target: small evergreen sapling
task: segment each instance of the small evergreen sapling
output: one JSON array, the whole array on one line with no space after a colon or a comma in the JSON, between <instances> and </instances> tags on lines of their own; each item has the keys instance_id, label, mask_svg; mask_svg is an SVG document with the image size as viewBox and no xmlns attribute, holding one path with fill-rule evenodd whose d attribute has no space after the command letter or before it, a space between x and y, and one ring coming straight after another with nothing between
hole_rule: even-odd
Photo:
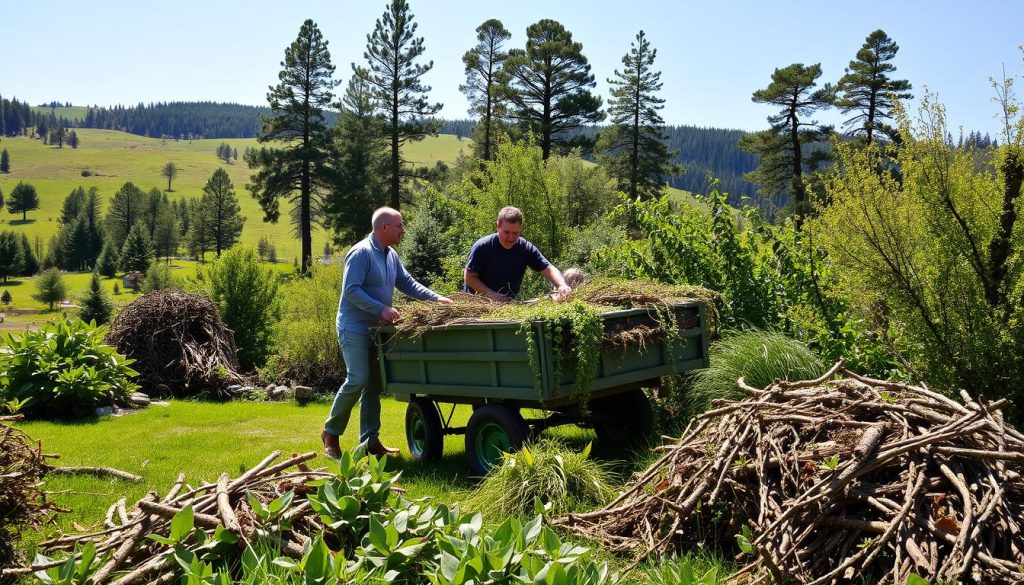
<instances>
[{"instance_id":1,"label":"small evergreen sapling","mask_svg":"<svg viewBox=\"0 0 1024 585\"><path fill-rule=\"evenodd\" d=\"M109 323L113 309L113 304L107 295L105 291L102 291L99 273L94 271L91 278L89 290L81 298L81 307L79 315L82 321L89 323L94 322L98 325Z\"/></svg>"}]
</instances>

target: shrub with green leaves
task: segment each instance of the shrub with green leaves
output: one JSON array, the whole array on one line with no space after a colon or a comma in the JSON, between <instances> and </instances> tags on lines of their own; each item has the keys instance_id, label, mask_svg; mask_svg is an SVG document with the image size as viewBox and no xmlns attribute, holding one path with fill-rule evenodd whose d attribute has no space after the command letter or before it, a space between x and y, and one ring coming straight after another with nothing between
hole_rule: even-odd
<instances>
[{"instance_id":1,"label":"shrub with green leaves","mask_svg":"<svg viewBox=\"0 0 1024 585\"><path fill-rule=\"evenodd\" d=\"M707 410L714 399L728 399L737 400L746 396L737 385L737 380L742 376L747 384L756 388L766 387L776 380L801 380L817 378L828 369L823 361L803 344L781 333L758 330L750 330L735 333L713 343L709 351L710 367L694 371L692 387L685 397L687 415L694 416Z\"/></svg>"},{"instance_id":2,"label":"shrub with green leaves","mask_svg":"<svg viewBox=\"0 0 1024 585\"><path fill-rule=\"evenodd\" d=\"M116 348L103 344L106 327L93 327L76 319L49 324L37 331L27 331L18 338L9 335L5 344L0 347L0 401L18 400L26 402L22 409L27 416L48 417L84 414L94 407L128 403L132 394L139 386L130 379L139 374L130 367L132 361L117 353Z\"/></svg>"},{"instance_id":3,"label":"shrub with green leaves","mask_svg":"<svg viewBox=\"0 0 1024 585\"><path fill-rule=\"evenodd\" d=\"M307 385L319 391L335 390L344 379L345 369L334 325L341 283L341 269L337 262L327 265L312 263L307 277L299 277L281 286L282 317L273 330L273 352L260 372L261 378L268 381L290 380L303 385Z\"/></svg>"},{"instance_id":4,"label":"shrub with green leaves","mask_svg":"<svg viewBox=\"0 0 1024 585\"><path fill-rule=\"evenodd\" d=\"M610 472L604 464L589 458L590 444L581 452L574 451L558 440L544 438L536 442L526 445L517 453L504 455L502 463L489 474L469 499L468 504L471 508L492 511L501 516L527 516L546 506L554 515L577 509L589 509L605 503L614 492Z\"/></svg>"},{"instance_id":5,"label":"shrub with green leaves","mask_svg":"<svg viewBox=\"0 0 1024 585\"><path fill-rule=\"evenodd\" d=\"M270 353L273 330L280 316L279 279L277 272L260 264L256 252L248 247L236 246L224 252L213 264L210 270L210 286L211 298L215 302L226 325L234 332L240 364L244 370L250 371L264 364Z\"/></svg>"},{"instance_id":6,"label":"shrub with green leaves","mask_svg":"<svg viewBox=\"0 0 1024 585\"><path fill-rule=\"evenodd\" d=\"M172 273L171 267L156 260L154 260L150 265L140 285L140 289L143 294L155 291L164 290L176 287L178 284Z\"/></svg>"}]
</instances>

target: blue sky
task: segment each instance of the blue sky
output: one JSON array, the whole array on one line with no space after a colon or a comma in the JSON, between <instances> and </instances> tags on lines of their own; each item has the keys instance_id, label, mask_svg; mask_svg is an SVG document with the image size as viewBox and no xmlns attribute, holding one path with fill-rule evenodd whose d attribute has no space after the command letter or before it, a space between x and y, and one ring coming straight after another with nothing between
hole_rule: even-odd
<instances>
[{"instance_id":1,"label":"blue sky","mask_svg":"<svg viewBox=\"0 0 1024 585\"><path fill-rule=\"evenodd\" d=\"M1000 77L1003 68L1020 82L1024 67L1019 45L1024 44L1021 3L1007 0L987 2L911 1L809 2L735 1L730 2L562 0L499 2L456 0L411 0L410 4L434 68L426 77L432 101L444 102L443 117L466 118L466 101L457 88L464 78L461 55L475 43L475 27L488 18L499 18L513 34L509 46L523 46L526 26L544 17L558 20L582 43L602 96L607 96L607 83L639 29L644 29L658 53L656 64L663 74L666 122L754 130L765 127L771 108L750 102L751 92L768 84L773 70L795 62L823 64L823 81L836 81L870 32L881 27L901 46L895 62L900 77L910 80L918 97L927 86L946 106L951 126L997 133L989 77ZM186 100L227 101L264 106L267 86L275 83L285 47L293 41L304 18L314 19L327 39L338 78L347 83L352 62L361 63L367 35L385 8L385 1L302 0L230 2L216 0L164 2L97 0L91 2L56 0L44 3L6 2L0 42L0 95L38 103L55 99L81 105Z\"/></svg>"}]
</instances>

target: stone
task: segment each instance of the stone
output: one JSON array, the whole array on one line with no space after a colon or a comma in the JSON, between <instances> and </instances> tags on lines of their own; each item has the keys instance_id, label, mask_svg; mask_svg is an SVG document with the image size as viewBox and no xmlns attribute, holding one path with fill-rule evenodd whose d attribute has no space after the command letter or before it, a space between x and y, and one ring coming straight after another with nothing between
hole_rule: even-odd
<instances>
[{"instance_id":1,"label":"stone","mask_svg":"<svg viewBox=\"0 0 1024 585\"><path fill-rule=\"evenodd\" d=\"M308 386L297 385L293 387L293 392L296 400L304 402L312 400L314 397L314 393L312 388Z\"/></svg>"},{"instance_id":2,"label":"stone","mask_svg":"<svg viewBox=\"0 0 1024 585\"><path fill-rule=\"evenodd\" d=\"M148 407L151 403L151 399L147 394L139 392L135 392L132 396L130 400L133 405L140 407Z\"/></svg>"},{"instance_id":3,"label":"stone","mask_svg":"<svg viewBox=\"0 0 1024 585\"><path fill-rule=\"evenodd\" d=\"M106 416L114 414L114 408L111 406L105 406L103 407L98 407L94 410L95 416Z\"/></svg>"}]
</instances>

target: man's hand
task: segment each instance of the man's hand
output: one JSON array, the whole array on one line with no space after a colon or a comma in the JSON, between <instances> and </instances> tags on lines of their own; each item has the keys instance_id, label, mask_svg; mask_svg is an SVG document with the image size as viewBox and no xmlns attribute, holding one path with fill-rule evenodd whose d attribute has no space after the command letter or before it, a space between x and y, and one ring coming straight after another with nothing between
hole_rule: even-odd
<instances>
[{"instance_id":1,"label":"man's hand","mask_svg":"<svg viewBox=\"0 0 1024 585\"><path fill-rule=\"evenodd\" d=\"M556 293L559 299L563 299L568 297L572 292L572 288L565 284L559 285L556 289Z\"/></svg>"},{"instance_id":2,"label":"man's hand","mask_svg":"<svg viewBox=\"0 0 1024 585\"><path fill-rule=\"evenodd\" d=\"M398 320L400 316L398 311L391 307L387 307L381 311L380 316L385 322L394 324Z\"/></svg>"},{"instance_id":3,"label":"man's hand","mask_svg":"<svg viewBox=\"0 0 1024 585\"><path fill-rule=\"evenodd\" d=\"M437 299L437 303L445 305L449 305L453 304L453 301L449 298L442 296Z\"/></svg>"},{"instance_id":4,"label":"man's hand","mask_svg":"<svg viewBox=\"0 0 1024 585\"><path fill-rule=\"evenodd\" d=\"M487 295L492 301L499 302L508 302L512 299L506 295L493 291Z\"/></svg>"}]
</instances>

